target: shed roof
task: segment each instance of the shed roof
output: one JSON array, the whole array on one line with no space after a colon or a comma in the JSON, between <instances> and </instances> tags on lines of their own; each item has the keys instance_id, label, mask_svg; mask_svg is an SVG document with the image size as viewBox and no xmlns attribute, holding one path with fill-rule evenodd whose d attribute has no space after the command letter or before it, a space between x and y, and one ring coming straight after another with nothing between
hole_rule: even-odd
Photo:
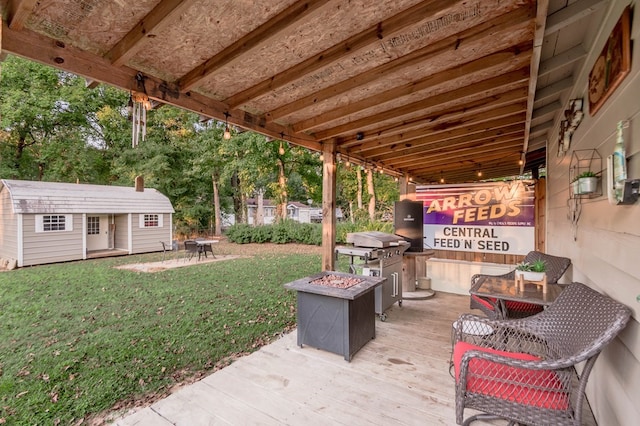
<instances>
[{"instance_id":1,"label":"shed roof","mask_svg":"<svg viewBox=\"0 0 640 426\"><path fill-rule=\"evenodd\" d=\"M13 208L14 213L18 214L31 213L56 213L63 214L76 213L115 214L138 213L173 213L174 210L171 203L167 197L155 189L145 188L143 192L137 192L134 187L46 182L1 179L2 186L8 190Z\"/></svg>"}]
</instances>

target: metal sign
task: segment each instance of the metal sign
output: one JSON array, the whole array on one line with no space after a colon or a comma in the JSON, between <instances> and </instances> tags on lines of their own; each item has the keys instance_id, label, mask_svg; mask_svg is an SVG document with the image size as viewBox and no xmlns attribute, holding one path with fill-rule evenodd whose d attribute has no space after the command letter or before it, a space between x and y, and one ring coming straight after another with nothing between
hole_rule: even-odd
<instances>
[{"instance_id":1,"label":"metal sign","mask_svg":"<svg viewBox=\"0 0 640 426\"><path fill-rule=\"evenodd\" d=\"M421 186L416 187L416 200L423 202L424 246L432 249L523 255L534 249L535 242L534 181L512 181L510 182L493 182L472 184Z\"/></svg>"}]
</instances>

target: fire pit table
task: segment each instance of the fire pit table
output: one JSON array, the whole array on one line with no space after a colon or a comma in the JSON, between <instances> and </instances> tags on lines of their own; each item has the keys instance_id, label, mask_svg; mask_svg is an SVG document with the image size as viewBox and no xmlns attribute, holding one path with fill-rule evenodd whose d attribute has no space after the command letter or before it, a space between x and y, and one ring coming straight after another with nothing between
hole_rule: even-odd
<instances>
[{"instance_id":1,"label":"fire pit table","mask_svg":"<svg viewBox=\"0 0 640 426\"><path fill-rule=\"evenodd\" d=\"M343 355L346 361L350 361L355 353L370 340L375 338L375 288L385 282L386 278L355 275L346 273L328 271L284 284L285 288L297 291L297 344L301 347L306 344L324 350Z\"/></svg>"}]
</instances>

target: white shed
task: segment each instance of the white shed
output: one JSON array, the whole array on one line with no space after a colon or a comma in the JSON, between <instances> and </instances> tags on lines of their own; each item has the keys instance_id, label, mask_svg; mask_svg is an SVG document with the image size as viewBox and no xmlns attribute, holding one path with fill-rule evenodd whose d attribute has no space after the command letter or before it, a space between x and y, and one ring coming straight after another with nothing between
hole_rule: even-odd
<instances>
[{"instance_id":1,"label":"white shed","mask_svg":"<svg viewBox=\"0 0 640 426\"><path fill-rule=\"evenodd\" d=\"M172 241L172 216L174 210L168 198L157 190L143 187L142 178L137 178L135 187L128 187L0 179L0 259L5 263L14 264L20 267L48 263L85 259L95 253L108 252L130 254L158 251L162 249L160 241Z\"/></svg>"}]
</instances>

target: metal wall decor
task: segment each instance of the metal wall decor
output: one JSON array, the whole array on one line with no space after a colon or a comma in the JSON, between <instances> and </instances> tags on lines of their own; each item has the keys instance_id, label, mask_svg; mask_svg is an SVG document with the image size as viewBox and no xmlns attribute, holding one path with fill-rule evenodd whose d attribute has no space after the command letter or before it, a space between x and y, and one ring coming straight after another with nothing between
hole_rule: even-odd
<instances>
[{"instance_id":1,"label":"metal wall decor","mask_svg":"<svg viewBox=\"0 0 640 426\"><path fill-rule=\"evenodd\" d=\"M581 121L584 115L583 110L583 98L569 100L569 108L565 112L565 120L562 121L560 127L558 149L558 155L560 156L567 152L570 146L571 138Z\"/></svg>"}]
</instances>

